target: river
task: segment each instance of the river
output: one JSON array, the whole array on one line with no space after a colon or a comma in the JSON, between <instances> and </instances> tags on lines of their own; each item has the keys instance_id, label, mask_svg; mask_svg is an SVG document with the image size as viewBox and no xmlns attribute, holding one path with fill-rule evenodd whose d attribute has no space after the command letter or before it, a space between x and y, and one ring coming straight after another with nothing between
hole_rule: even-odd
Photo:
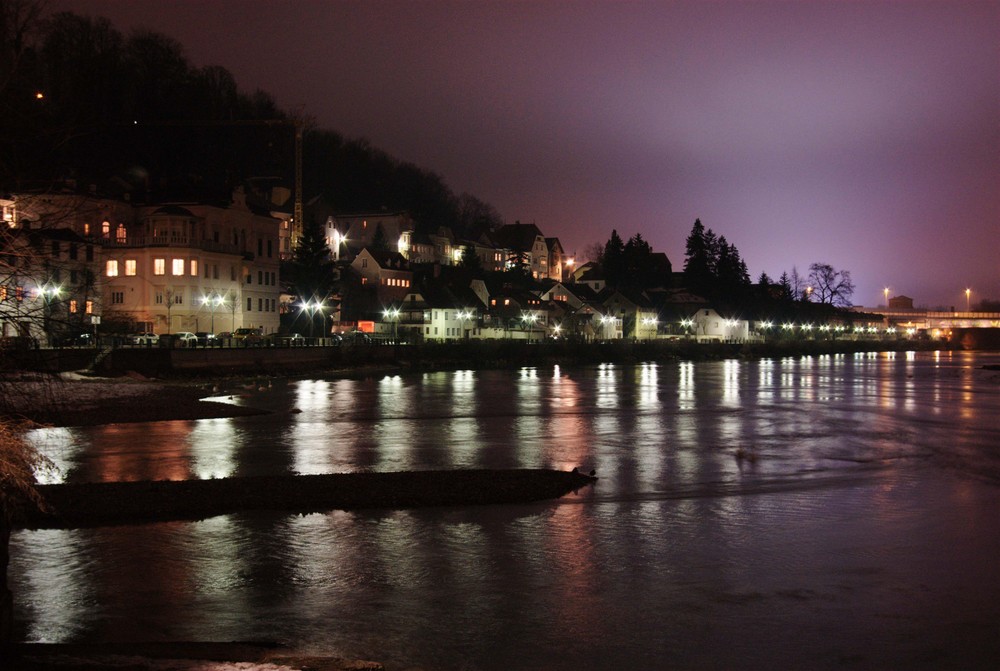
<instances>
[{"instance_id":1,"label":"river","mask_svg":"<svg viewBox=\"0 0 1000 671\"><path fill-rule=\"evenodd\" d=\"M1000 372L982 368L1000 361L997 353L931 352L842 355L765 360L527 368L510 371L457 371L262 382L221 392L218 399L273 409L268 416L40 430L31 437L60 467L47 481L209 478L259 474L469 468L596 468L597 484L554 502L517 506L290 515L242 514L185 522L80 530L21 531L13 535L10 575L25 639L33 641L277 640L307 651L382 661L392 668L458 669L765 668L997 668L1000 656Z\"/></svg>"}]
</instances>

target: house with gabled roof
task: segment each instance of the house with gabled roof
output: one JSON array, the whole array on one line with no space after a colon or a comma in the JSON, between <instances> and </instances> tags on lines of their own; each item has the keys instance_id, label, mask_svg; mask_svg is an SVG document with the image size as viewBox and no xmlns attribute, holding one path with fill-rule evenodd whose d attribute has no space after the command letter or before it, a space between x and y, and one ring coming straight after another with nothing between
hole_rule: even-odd
<instances>
[{"instance_id":1,"label":"house with gabled roof","mask_svg":"<svg viewBox=\"0 0 1000 671\"><path fill-rule=\"evenodd\" d=\"M601 303L605 306L606 314L614 316L621 321L622 329L622 337L638 340L648 340L657 338L659 322L657 311L649 299L643 292L609 288L600 294Z\"/></svg>"},{"instance_id":2,"label":"house with gabled roof","mask_svg":"<svg viewBox=\"0 0 1000 671\"><path fill-rule=\"evenodd\" d=\"M386 314L388 319L397 319L399 331L413 341L444 341L469 339L479 326L483 307L475 291L470 288L452 288L441 282L427 281L419 288L408 293L398 305L393 305Z\"/></svg>"},{"instance_id":3,"label":"house with gabled roof","mask_svg":"<svg viewBox=\"0 0 1000 671\"><path fill-rule=\"evenodd\" d=\"M497 246L506 251L505 268L524 267L530 275L536 279L544 278L549 276L549 249L545 238L535 224L524 224L518 222L503 226L495 232L494 236Z\"/></svg>"},{"instance_id":4,"label":"house with gabled roof","mask_svg":"<svg viewBox=\"0 0 1000 671\"><path fill-rule=\"evenodd\" d=\"M360 251L351 263L351 267L360 277L363 286L376 287L376 294L379 301L385 303L401 300L411 289L413 277L409 262L400 253L380 251L365 248Z\"/></svg>"},{"instance_id":5,"label":"house with gabled roof","mask_svg":"<svg viewBox=\"0 0 1000 671\"><path fill-rule=\"evenodd\" d=\"M563 274L565 259L565 253L561 244L557 237L547 237L545 240L548 250L548 269L549 267L548 277L560 283L563 279Z\"/></svg>"}]
</instances>

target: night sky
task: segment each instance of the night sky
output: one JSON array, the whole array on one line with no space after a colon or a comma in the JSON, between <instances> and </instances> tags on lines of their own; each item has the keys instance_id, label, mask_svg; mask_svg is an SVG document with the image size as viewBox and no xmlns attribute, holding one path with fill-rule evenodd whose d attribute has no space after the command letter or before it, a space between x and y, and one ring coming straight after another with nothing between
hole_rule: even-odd
<instances>
[{"instance_id":1,"label":"night sky","mask_svg":"<svg viewBox=\"0 0 1000 671\"><path fill-rule=\"evenodd\" d=\"M49 7L108 17L119 30L147 27L177 38L194 66L221 65L232 72L243 90L268 90L285 110L302 110L322 127L369 140L394 156L439 173L456 193L467 191L495 205L507 221L533 222L573 253L608 237L613 227L625 238L639 232L681 269L685 241L695 217L738 247L754 279L822 261L852 272L856 305L883 304L883 288L912 297L918 306L965 306L965 287L972 288L972 301L1000 296L1000 1L882 2L340 2L253 0L173 0L166 2L51 0Z\"/></svg>"}]
</instances>

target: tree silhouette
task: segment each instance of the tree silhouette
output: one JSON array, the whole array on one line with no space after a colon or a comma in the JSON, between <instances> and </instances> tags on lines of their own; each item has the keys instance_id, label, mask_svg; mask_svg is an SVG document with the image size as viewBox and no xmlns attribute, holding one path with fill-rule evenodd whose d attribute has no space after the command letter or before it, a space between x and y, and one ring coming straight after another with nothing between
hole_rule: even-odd
<instances>
[{"instance_id":1,"label":"tree silhouette","mask_svg":"<svg viewBox=\"0 0 1000 671\"><path fill-rule=\"evenodd\" d=\"M812 289L811 293L817 302L824 304L828 304L838 307L851 307L850 300L855 290L855 286L851 279L849 271L838 271L829 264L823 263L813 263L810 267L809 282Z\"/></svg>"}]
</instances>

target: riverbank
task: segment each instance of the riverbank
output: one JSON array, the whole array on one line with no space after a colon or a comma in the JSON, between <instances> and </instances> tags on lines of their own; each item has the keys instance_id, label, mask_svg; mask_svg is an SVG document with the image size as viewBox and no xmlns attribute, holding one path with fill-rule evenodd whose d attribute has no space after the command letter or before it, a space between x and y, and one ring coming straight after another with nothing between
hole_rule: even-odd
<instances>
[{"instance_id":1,"label":"riverbank","mask_svg":"<svg viewBox=\"0 0 1000 671\"><path fill-rule=\"evenodd\" d=\"M386 668L378 662L312 654L303 654L273 643L223 643L167 642L161 643L48 644L35 643L14 645L6 652L10 654L9 665L2 667L11 671L92 671L111 668L126 671L382 671Z\"/></svg>"},{"instance_id":2,"label":"riverbank","mask_svg":"<svg viewBox=\"0 0 1000 671\"><path fill-rule=\"evenodd\" d=\"M75 528L176 520L197 520L224 514L265 510L304 514L334 510L383 509L525 503L557 498L595 482L597 478L580 473L540 469L469 470L269 476L202 480L115 482L39 485L38 490L48 507L47 511L31 511L18 525L24 528Z\"/></svg>"}]
</instances>

